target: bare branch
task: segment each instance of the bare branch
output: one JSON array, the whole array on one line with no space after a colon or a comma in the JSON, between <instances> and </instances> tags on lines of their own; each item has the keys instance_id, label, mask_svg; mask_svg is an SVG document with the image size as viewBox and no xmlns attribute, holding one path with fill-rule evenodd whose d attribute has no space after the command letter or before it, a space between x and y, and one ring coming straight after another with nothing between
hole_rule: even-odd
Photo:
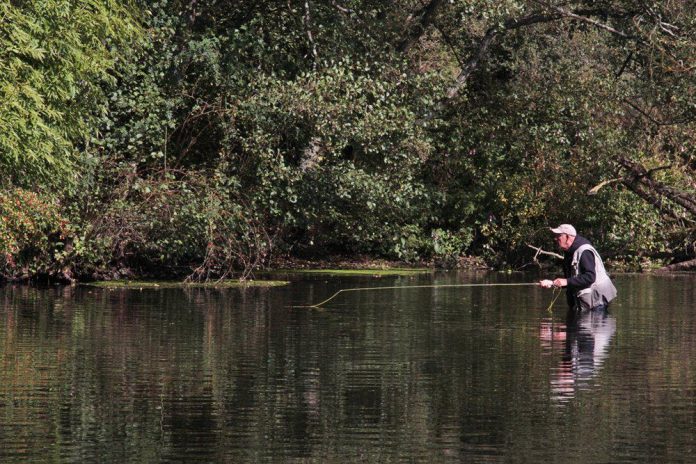
<instances>
[{"instance_id":1,"label":"bare branch","mask_svg":"<svg viewBox=\"0 0 696 464\"><path fill-rule=\"evenodd\" d=\"M583 15L577 14L562 7L550 4L547 2L539 0L532 0L536 3L557 12L563 16L587 23L621 37L628 39L635 39L636 37L627 34L601 22Z\"/></svg>"},{"instance_id":2,"label":"bare branch","mask_svg":"<svg viewBox=\"0 0 696 464\"><path fill-rule=\"evenodd\" d=\"M674 32L679 32L680 28L677 26L667 23L662 20L662 15L658 12L652 6L647 8L647 12L655 19L657 27L670 36L676 38L677 36Z\"/></svg>"},{"instance_id":3,"label":"bare branch","mask_svg":"<svg viewBox=\"0 0 696 464\"><path fill-rule=\"evenodd\" d=\"M331 4L342 13L347 14L352 14L353 12L354 11L350 9L338 4L335 0L332 0Z\"/></svg>"},{"instance_id":4,"label":"bare branch","mask_svg":"<svg viewBox=\"0 0 696 464\"><path fill-rule=\"evenodd\" d=\"M599 184L592 188L587 192L587 195L596 195L601 188L612 183L620 182L624 179L622 178L616 178L612 179L603 181Z\"/></svg>"},{"instance_id":5,"label":"bare branch","mask_svg":"<svg viewBox=\"0 0 696 464\"><path fill-rule=\"evenodd\" d=\"M654 124L658 126L670 126L684 124L689 122L687 115L681 120L676 120L662 121L657 119L652 116L646 111L627 99L622 100L628 105Z\"/></svg>"},{"instance_id":6,"label":"bare branch","mask_svg":"<svg viewBox=\"0 0 696 464\"><path fill-rule=\"evenodd\" d=\"M450 50L450 51L460 66L464 66L462 60L453 44L453 42L449 35L444 31L441 27L435 26L435 28L439 33L443 39L444 42Z\"/></svg>"},{"instance_id":7,"label":"bare branch","mask_svg":"<svg viewBox=\"0 0 696 464\"><path fill-rule=\"evenodd\" d=\"M456 79L455 84L450 87L447 92L447 98L451 99L457 95L468 79L477 68L486 55L489 47L495 38L500 34L506 31L511 30L538 23L555 21L561 17L557 15L543 15L535 14L516 20L509 20L505 22L502 28L497 26L489 29L479 43L472 57L465 63Z\"/></svg>"},{"instance_id":8,"label":"bare branch","mask_svg":"<svg viewBox=\"0 0 696 464\"><path fill-rule=\"evenodd\" d=\"M312 48L313 62L313 68L315 71L317 66L318 60L318 55L316 46L311 29L311 15L309 2L310 1L306 0L304 4L305 10L305 14L303 20L305 24L306 32L310 44Z\"/></svg>"},{"instance_id":9,"label":"bare branch","mask_svg":"<svg viewBox=\"0 0 696 464\"><path fill-rule=\"evenodd\" d=\"M657 168L649 171L639 164L625 157L620 157L617 161L621 166L627 170L627 175L622 179L622 183L639 196L653 205L662 211L677 219L682 219L680 215L670 209L666 209L663 203L663 199L667 199L681 207L693 216L696 216L696 196L685 192L679 191L660 182L654 180L650 177L651 173L663 168Z\"/></svg>"},{"instance_id":10,"label":"bare branch","mask_svg":"<svg viewBox=\"0 0 696 464\"><path fill-rule=\"evenodd\" d=\"M490 45L493 41L500 31L496 29L489 29L486 34L480 42L475 54L465 63L456 79L455 84L448 89L446 98L451 99L457 95L472 73L478 68L479 64L486 54Z\"/></svg>"},{"instance_id":11,"label":"bare branch","mask_svg":"<svg viewBox=\"0 0 696 464\"><path fill-rule=\"evenodd\" d=\"M528 247L533 249L537 251L537 252L534 258L534 262L539 254L548 255L559 259L563 259L563 256L557 253L546 251L539 247L537 247L527 244Z\"/></svg>"},{"instance_id":12,"label":"bare branch","mask_svg":"<svg viewBox=\"0 0 696 464\"><path fill-rule=\"evenodd\" d=\"M618 182L622 182L626 179L622 177L623 178L615 178L603 181L594 187L590 189L587 193L589 195L596 195L600 189L607 185ZM658 171L670 169L673 165L665 165L667 166L662 166L645 171L643 174L637 175L637 177L650 177L654 173Z\"/></svg>"},{"instance_id":13,"label":"bare branch","mask_svg":"<svg viewBox=\"0 0 696 464\"><path fill-rule=\"evenodd\" d=\"M617 79L621 76L630 62L633 56L633 51L630 51L623 63L621 67L616 74L615 77Z\"/></svg>"},{"instance_id":14,"label":"bare branch","mask_svg":"<svg viewBox=\"0 0 696 464\"><path fill-rule=\"evenodd\" d=\"M539 23L553 22L567 17L592 24L597 27L611 32L627 39L634 39L640 41L637 37L630 36L588 16L600 14L620 18L631 16L629 12L611 13L601 10L580 10L576 13L560 7L550 5L546 2L539 0L532 0L553 12L548 14L536 13L517 19L509 19L501 26L496 26L489 29L480 41L473 55L465 64L458 75L455 83L447 92L447 98L450 99L457 95L473 72L477 69L480 63L485 57L491 44L498 35L508 31Z\"/></svg>"}]
</instances>

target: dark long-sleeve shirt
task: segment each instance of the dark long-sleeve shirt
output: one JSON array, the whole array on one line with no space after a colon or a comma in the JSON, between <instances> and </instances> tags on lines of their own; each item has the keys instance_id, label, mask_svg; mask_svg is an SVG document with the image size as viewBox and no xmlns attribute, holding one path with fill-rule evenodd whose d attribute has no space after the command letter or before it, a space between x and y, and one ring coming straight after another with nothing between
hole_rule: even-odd
<instances>
[{"instance_id":1,"label":"dark long-sleeve shirt","mask_svg":"<svg viewBox=\"0 0 696 464\"><path fill-rule=\"evenodd\" d=\"M575 294L580 290L589 287L594 283L596 278L594 253L589 250L584 251L580 256L579 267L579 275L573 275L572 262L575 251L581 246L590 243L587 239L581 236L577 235L570 248L564 252L564 257L563 266L564 276L567 280L567 298L569 306L573 306Z\"/></svg>"}]
</instances>

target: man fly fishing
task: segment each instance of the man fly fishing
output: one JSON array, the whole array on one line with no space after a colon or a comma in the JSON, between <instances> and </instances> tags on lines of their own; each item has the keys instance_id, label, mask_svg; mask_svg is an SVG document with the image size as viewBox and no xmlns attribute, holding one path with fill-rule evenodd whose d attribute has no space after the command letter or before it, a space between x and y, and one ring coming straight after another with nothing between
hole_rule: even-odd
<instances>
[{"instance_id":1,"label":"man fly fishing","mask_svg":"<svg viewBox=\"0 0 696 464\"><path fill-rule=\"evenodd\" d=\"M554 235L554 239L558 246L564 252L563 265L564 278L557 278L553 280L543 280L538 283L543 288L566 287L566 294L569 307L579 312L583 310L604 311L617 294L615 287L607 274L599 254L587 239L577 234L575 228L569 224L562 224L556 228L549 228Z\"/></svg>"},{"instance_id":2,"label":"man fly fishing","mask_svg":"<svg viewBox=\"0 0 696 464\"><path fill-rule=\"evenodd\" d=\"M294 307L313 308L319 308L333 300L340 294L348 292L388 290L412 288L477 287L508 286L526 286L539 285L544 288L561 287L566 287L568 303L571 309L601 311L606 309L608 305L616 296L616 291L604 268L601 258L589 241L577 234L574 227L568 224L563 224L556 228L549 229L555 234L555 239L560 248L564 251L564 259L563 266L565 278L557 278L553 280L543 280L537 283L532 282L522 283L472 283L450 284L382 286L374 287L340 289L328 298L316 304ZM549 308L553 306L554 300Z\"/></svg>"}]
</instances>

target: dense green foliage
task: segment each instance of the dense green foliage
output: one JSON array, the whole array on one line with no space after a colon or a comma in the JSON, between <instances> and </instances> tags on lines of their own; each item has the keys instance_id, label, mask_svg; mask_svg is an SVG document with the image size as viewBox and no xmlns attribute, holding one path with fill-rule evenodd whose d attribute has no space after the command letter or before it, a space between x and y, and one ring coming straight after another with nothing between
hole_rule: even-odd
<instances>
[{"instance_id":1,"label":"dense green foliage","mask_svg":"<svg viewBox=\"0 0 696 464\"><path fill-rule=\"evenodd\" d=\"M79 167L79 149L94 130L93 116L105 107L106 96L102 85L114 80L110 72L119 56L119 45L125 42L137 31L126 7L118 1L106 0L86 0L78 2L67 0L37 0L15 1L3 0L0 4L0 129L0 167L3 172L2 185L13 184L35 187L38 180L44 183L65 183L74 179L70 169Z\"/></svg>"},{"instance_id":2,"label":"dense green foliage","mask_svg":"<svg viewBox=\"0 0 696 464\"><path fill-rule=\"evenodd\" d=\"M343 2L252 2L141 0L133 7L141 28L132 27L124 4L94 1L65 12L78 20L67 23L37 14L39 3L69 4L69 2L12 2L4 7L0 41L13 42L14 30L31 31L19 51L5 51L1 60L4 100L0 121L11 129L0 135L0 161L13 174L7 185L43 188L62 198L59 214L69 222L68 245L50 266L82 275L158 272L182 274L198 279L250 271L280 255L323 257L332 254L362 254L412 261L428 260L454 266L462 255L478 255L495 265L519 267L533 257L527 244L550 246L546 225L570 221L599 244L611 260L637 266L694 257L695 184L694 179L696 9L689 2L580 1L560 6L545 1L389 2L354 0ZM71 188L54 185L66 167L75 167ZM71 53L31 52L62 46Z\"/></svg>"}]
</instances>

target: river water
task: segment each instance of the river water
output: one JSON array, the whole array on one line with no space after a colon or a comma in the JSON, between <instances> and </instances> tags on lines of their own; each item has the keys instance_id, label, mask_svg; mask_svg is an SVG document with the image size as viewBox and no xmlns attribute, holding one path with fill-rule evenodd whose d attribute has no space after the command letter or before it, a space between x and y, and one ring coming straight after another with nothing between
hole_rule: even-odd
<instances>
[{"instance_id":1,"label":"river water","mask_svg":"<svg viewBox=\"0 0 696 464\"><path fill-rule=\"evenodd\" d=\"M686 462L696 453L696 276L619 275L614 279L620 295L607 315L591 315L567 325L564 297L548 312L553 291L527 286L405 288L412 285L529 282L531 276L445 272L407 277L296 277L288 287L238 290L188 289L111 290L83 287L32 288L4 286L0 292L0 463L88 462L117 463L200 462L565 462L569 463ZM295 308L325 299L340 288L401 286L391 290L342 293L322 309Z\"/></svg>"}]
</instances>

